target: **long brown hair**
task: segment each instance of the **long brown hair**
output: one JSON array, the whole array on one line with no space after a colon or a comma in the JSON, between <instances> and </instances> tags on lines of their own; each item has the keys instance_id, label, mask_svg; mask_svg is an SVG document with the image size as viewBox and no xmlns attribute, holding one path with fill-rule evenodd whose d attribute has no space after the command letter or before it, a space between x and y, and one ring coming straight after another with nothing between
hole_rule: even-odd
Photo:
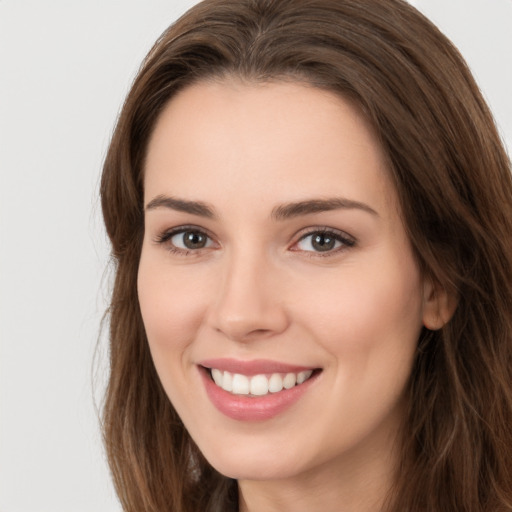
<instances>
[{"instance_id":1,"label":"long brown hair","mask_svg":"<svg viewBox=\"0 0 512 512\"><path fill-rule=\"evenodd\" d=\"M418 343L417 356L408 388L409 409L403 425L400 465L388 509L395 511L499 512L512 510L512 182L509 163L490 113L464 61L450 42L425 18L403 0L207 0L194 7L163 34L145 60L122 109L105 162L101 185L102 209L116 267L116 277L109 312L111 373L103 413L104 439L117 492L126 512L193 512L237 510L237 484L216 472L200 454L165 394L151 361L137 298L136 279L144 229L143 212L143 175L146 146L160 112L177 91L198 80L231 75L252 81L291 79L332 91L354 101L371 122L382 144L401 204L405 224L421 269L459 302L452 320L437 332L424 330Z\"/></svg>"}]
</instances>

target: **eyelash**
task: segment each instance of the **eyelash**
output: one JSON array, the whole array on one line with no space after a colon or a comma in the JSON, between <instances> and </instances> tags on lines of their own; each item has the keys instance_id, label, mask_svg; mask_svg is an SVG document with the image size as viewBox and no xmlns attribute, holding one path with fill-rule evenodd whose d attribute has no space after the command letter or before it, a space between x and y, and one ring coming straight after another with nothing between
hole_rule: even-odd
<instances>
[{"instance_id":1,"label":"eyelash","mask_svg":"<svg viewBox=\"0 0 512 512\"><path fill-rule=\"evenodd\" d=\"M341 245L339 247L323 251L312 251L297 249L289 249L295 252L302 252L309 257L328 257L355 246L357 242L356 239L341 231L330 228L322 227L310 228L299 237L292 247L315 235L321 235L327 238L330 238ZM188 256L192 254L199 254L200 250L209 247L205 247L194 249L184 249L176 246L170 242L173 237L180 234L184 234L188 232L205 236L208 240L213 241L213 238L202 228L195 226L180 226L162 233L155 238L156 243L162 245L168 245L167 250L172 253L182 256Z\"/></svg>"},{"instance_id":2,"label":"eyelash","mask_svg":"<svg viewBox=\"0 0 512 512\"><path fill-rule=\"evenodd\" d=\"M316 235L321 235L327 238L330 238L339 243L339 247L327 250L323 252L321 251L310 251L302 250L308 257L326 257L333 256L356 245L356 240L345 232L325 227L317 227L315 228L308 228L307 232L303 233L294 245L295 246L304 241L309 237ZM301 251L300 249L291 249L295 251Z\"/></svg>"},{"instance_id":3,"label":"eyelash","mask_svg":"<svg viewBox=\"0 0 512 512\"><path fill-rule=\"evenodd\" d=\"M184 225L186 226L180 226L169 230L162 233L155 238L155 243L162 245L167 245L167 250L172 253L182 256L186 256L199 253L200 249L184 249L176 246L170 242L173 237L180 234L191 233L196 233L204 236L210 240L214 239L202 228L190 225L190 226Z\"/></svg>"}]
</instances>

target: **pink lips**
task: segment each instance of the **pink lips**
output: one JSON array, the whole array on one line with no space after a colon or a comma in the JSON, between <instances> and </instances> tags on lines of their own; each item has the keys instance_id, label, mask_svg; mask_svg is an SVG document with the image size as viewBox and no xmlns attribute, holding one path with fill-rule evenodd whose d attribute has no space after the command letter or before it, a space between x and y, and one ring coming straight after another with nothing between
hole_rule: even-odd
<instances>
[{"instance_id":1,"label":"pink lips","mask_svg":"<svg viewBox=\"0 0 512 512\"><path fill-rule=\"evenodd\" d=\"M228 417L240 421L261 421L270 419L280 414L297 402L309 389L318 376L316 372L305 382L292 388L275 393L270 393L260 397L253 397L241 395L235 395L220 388L212 381L209 372L206 368L216 368L220 370L243 374L249 376L264 374L298 372L315 368L302 366L298 366L267 360L242 361L231 359L213 359L202 361L198 367L208 396L215 407L222 413Z\"/></svg>"},{"instance_id":2,"label":"pink lips","mask_svg":"<svg viewBox=\"0 0 512 512\"><path fill-rule=\"evenodd\" d=\"M222 371L227 371L233 373L237 373L249 376L261 374L283 373L287 373L291 372L296 373L313 368L305 366L297 366L270 360L258 359L250 361L246 361L224 358L217 359L211 359L200 362L200 365L207 368L216 368Z\"/></svg>"}]
</instances>

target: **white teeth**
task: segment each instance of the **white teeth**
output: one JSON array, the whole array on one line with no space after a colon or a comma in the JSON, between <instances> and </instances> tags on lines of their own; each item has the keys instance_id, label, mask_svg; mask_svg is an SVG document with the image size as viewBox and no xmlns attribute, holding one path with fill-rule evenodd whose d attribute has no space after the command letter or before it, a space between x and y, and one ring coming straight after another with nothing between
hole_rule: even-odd
<instances>
[{"instance_id":1,"label":"white teeth","mask_svg":"<svg viewBox=\"0 0 512 512\"><path fill-rule=\"evenodd\" d=\"M233 391L233 375L228 372L224 372L222 382L222 387L225 391L229 391L229 392Z\"/></svg>"},{"instance_id":2,"label":"white teeth","mask_svg":"<svg viewBox=\"0 0 512 512\"><path fill-rule=\"evenodd\" d=\"M301 384L307 380L312 374L312 370L306 370L308 371L303 371L297 374L297 384Z\"/></svg>"},{"instance_id":3,"label":"white teeth","mask_svg":"<svg viewBox=\"0 0 512 512\"><path fill-rule=\"evenodd\" d=\"M251 378L250 383L250 392L252 395L261 396L266 395L269 391L269 382L265 375L256 375Z\"/></svg>"},{"instance_id":4,"label":"white teeth","mask_svg":"<svg viewBox=\"0 0 512 512\"><path fill-rule=\"evenodd\" d=\"M289 389L295 386L297 377L294 373L288 373L283 380L283 386L285 389Z\"/></svg>"},{"instance_id":5,"label":"white teeth","mask_svg":"<svg viewBox=\"0 0 512 512\"><path fill-rule=\"evenodd\" d=\"M269 380L268 388L270 392L275 393L281 391L283 388L283 380L280 374L272 374Z\"/></svg>"},{"instance_id":6,"label":"white teeth","mask_svg":"<svg viewBox=\"0 0 512 512\"><path fill-rule=\"evenodd\" d=\"M242 394L244 395L249 394L250 386L249 379L247 376L239 374L234 374L232 381L232 392L235 394Z\"/></svg>"},{"instance_id":7,"label":"white teeth","mask_svg":"<svg viewBox=\"0 0 512 512\"><path fill-rule=\"evenodd\" d=\"M216 385L229 392L239 395L263 396L269 393L276 393L286 389L291 389L296 385L300 385L310 378L313 372L312 370L303 371L296 374L294 373L281 374L277 373L272 374L268 377L262 374L249 377L242 374L234 374L214 368L211 368L211 375Z\"/></svg>"},{"instance_id":8,"label":"white teeth","mask_svg":"<svg viewBox=\"0 0 512 512\"><path fill-rule=\"evenodd\" d=\"M215 368L211 370L212 377L214 381L217 385L218 386L222 387L223 383L223 372Z\"/></svg>"}]
</instances>

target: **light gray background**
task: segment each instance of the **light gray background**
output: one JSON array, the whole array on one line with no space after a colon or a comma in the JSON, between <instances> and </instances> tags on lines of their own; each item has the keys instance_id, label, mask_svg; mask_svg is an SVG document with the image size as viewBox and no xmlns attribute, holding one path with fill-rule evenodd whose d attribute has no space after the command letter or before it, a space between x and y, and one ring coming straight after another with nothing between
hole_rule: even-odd
<instances>
[{"instance_id":1,"label":"light gray background","mask_svg":"<svg viewBox=\"0 0 512 512\"><path fill-rule=\"evenodd\" d=\"M116 512L120 510L109 480L93 403L93 381L100 397L104 378L104 365L93 375L93 358L108 287L108 249L101 222L97 196L99 174L116 115L143 56L163 29L193 4L194 0L88 0L0 0L0 449L0 512ZM492 108L508 147L512 149L512 0L411 0L455 42L469 63ZM99 350L100 362L106 354Z\"/></svg>"}]
</instances>

